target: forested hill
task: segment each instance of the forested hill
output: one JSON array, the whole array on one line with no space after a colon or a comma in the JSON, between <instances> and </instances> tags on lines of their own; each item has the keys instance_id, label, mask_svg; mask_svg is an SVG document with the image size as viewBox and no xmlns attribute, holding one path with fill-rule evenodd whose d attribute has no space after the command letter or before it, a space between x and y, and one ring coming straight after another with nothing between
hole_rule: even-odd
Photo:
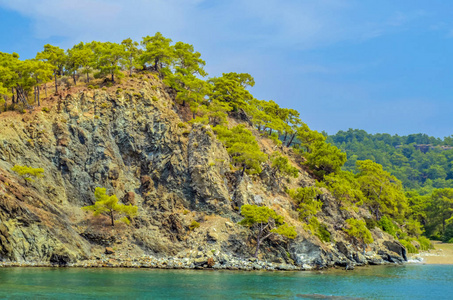
<instances>
[{"instance_id":1,"label":"forested hill","mask_svg":"<svg viewBox=\"0 0 453 300\"><path fill-rule=\"evenodd\" d=\"M370 134L363 130L353 129L346 131L340 131L334 135L328 136L327 141L333 144L347 153L348 160L343 167L344 170L355 171L356 167L356 161L370 159L382 165L384 169L390 172L402 182L406 189L416 189L422 194L426 194L437 188L449 188L453 187L453 136L446 137L443 139L432 137L422 133L404 136L385 134Z\"/></svg>"}]
</instances>

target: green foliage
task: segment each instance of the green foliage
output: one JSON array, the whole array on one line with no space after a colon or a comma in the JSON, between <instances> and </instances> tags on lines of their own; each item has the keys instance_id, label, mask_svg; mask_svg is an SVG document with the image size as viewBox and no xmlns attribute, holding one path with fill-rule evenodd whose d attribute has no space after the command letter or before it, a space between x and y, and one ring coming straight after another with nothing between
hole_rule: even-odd
<instances>
[{"instance_id":1,"label":"green foliage","mask_svg":"<svg viewBox=\"0 0 453 300\"><path fill-rule=\"evenodd\" d=\"M420 245L420 249L423 251L427 251L431 249L434 249L434 247L429 239L423 236L420 236L418 239L418 241Z\"/></svg>"},{"instance_id":2,"label":"green foliage","mask_svg":"<svg viewBox=\"0 0 453 300\"><path fill-rule=\"evenodd\" d=\"M122 72L120 72L121 68L120 64L126 55L124 46L116 43L108 42L100 43L102 42L92 42L91 46L93 49L96 59L95 67L99 70L98 76L102 76L111 75L111 81L114 82L115 81L115 77L120 78L124 76Z\"/></svg>"},{"instance_id":3,"label":"green foliage","mask_svg":"<svg viewBox=\"0 0 453 300\"><path fill-rule=\"evenodd\" d=\"M35 180L31 177L39 178L43 177L44 169L42 168L34 168L27 166L15 165L11 170L15 172L27 181L33 182Z\"/></svg>"},{"instance_id":4,"label":"green foliage","mask_svg":"<svg viewBox=\"0 0 453 300\"><path fill-rule=\"evenodd\" d=\"M189 229L192 231L195 229L200 227L200 223L194 220L193 220L189 226Z\"/></svg>"},{"instance_id":5,"label":"green foliage","mask_svg":"<svg viewBox=\"0 0 453 300\"><path fill-rule=\"evenodd\" d=\"M311 217L308 222L308 224L303 224L304 229L311 232L311 234L317 236L321 241L326 242L330 242L331 240L331 235L327 228L324 224L320 223L318 219L315 217Z\"/></svg>"},{"instance_id":6,"label":"green foliage","mask_svg":"<svg viewBox=\"0 0 453 300\"><path fill-rule=\"evenodd\" d=\"M256 140L252 133L242 125L235 126L230 131L228 128L218 125L214 129L219 139L224 143L228 153L232 156L234 163L242 165L242 175L246 169L250 174L259 173L262 171L261 164L267 160L266 154L262 153Z\"/></svg>"},{"instance_id":7,"label":"green foliage","mask_svg":"<svg viewBox=\"0 0 453 300\"><path fill-rule=\"evenodd\" d=\"M390 218L388 216L384 215L378 222L379 227L384 231L395 237L396 237L397 228Z\"/></svg>"},{"instance_id":8,"label":"green foliage","mask_svg":"<svg viewBox=\"0 0 453 300\"><path fill-rule=\"evenodd\" d=\"M356 162L358 171L357 178L360 188L365 196L364 204L367 206L376 218L378 221L384 214L391 216L395 219L402 220L408 209L407 199L405 196L401 182L389 173L383 170L381 165L375 163L370 160Z\"/></svg>"},{"instance_id":9,"label":"green foliage","mask_svg":"<svg viewBox=\"0 0 453 300\"><path fill-rule=\"evenodd\" d=\"M352 205L362 205L365 198L360 187L360 185L356 178L354 174L350 172L340 171L341 172L329 174L325 176L323 181L319 185L327 188L338 201L345 207L349 207Z\"/></svg>"},{"instance_id":10,"label":"green foliage","mask_svg":"<svg viewBox=\"0 0 453 300\"><path fill-rule=\"evenodd\" d=\"M374 242L371 233L368 229L366 225L365 221L352 218L346 220L347 225L348 223L348 228L343 230L347 233L347 234L361 241L366 244L369 244Z\"/></svg>"},{"instance_id":11,"label":"green foliage","mask_svg":"<svg viewBox=\"0 0 453 300\"><path fill-rule=\"evenodd\" d=\"M284 222L284 217L278 214L273 210L264 206L260 207L256 205L243 205L241 208L241 214L245 217L238 224L254 229L256 232L256 241L257 243L254 257L257 257L260 245L262 242L273 234L277 234L290 239L294 239L297 235L295 229Z\"/></svg>"},{"instance_id":12,"label":"green foliage","mask_svg":"<svg viewBox=\"0 0 453 300\"><path fill-rule=\"evenodd\" d=\"M254 98L246 88L249 87L253 87L255 83L253 77L246 73L236 73L232 72L230 73L223 73L221 77L217 77L211 78L208 82L213 86L211 92L209 96L212 101L216 100L222 103L226 103L228 111L236 111L240 108L247 109L248 103Z\"/></svg>"},{"instance_id":13,"label":"green foliage","mask_svg":"<svg viewBox=\"0 0 453 300\"><path fill-rule=\"evenodd\" d=\"M114 226L116 216L123 216L119 221L129 224L130 222L130 218L135 217L137 214L138 207L130 204L126 205L118 203L118 198L114 195L108 196L106 193L106 189L98 187L95 190L95 199L96 201L94 205L86 206L81 208L88 211L92 211L94 216L103 215L110 217L111 225Z\"/></svg>"},{"instance_id":14,"label":"green foliage","mask_svg":"<svg viewBox=\"0 0 453 300\"><path fill-rule=\"evenodd\" d=\"M405 240L399 240L403 246L407 249L408 253L418 253L418 251L416 247L409 241Z\"/></svg>"},{"instance_id":15,"label":"green foliage","mask_svg":"<svg viewBox=\"0 0 453 300\"><path fill-rule=\"evenodd\" d=\"M295 167L290 164L288 158L277 151L273 152L270 158L273 177L277 179L277 182L279 186L281 185L281 181L282 177L290 177L297 178L299 175L299 170Z\"/></svg>"},{"instance_id":16,"label":"green foliage","mask_svg":"<svg viewBox=\"0 0 453 300\"><path fill-rule=\"evenodd\" d=\"M314 187L302 187L295 190L289 190L289 195L295 200L299 207L298 210L300 214L300 220L308 220L308 218L313 216L317 214L321 209L323 204L321 200L318 200L318 196L322 194L322 193L318 188Z\"/></svg>"},{"instance_id":17,"label":"green foliage","mask_svg":"<svg viewBox=\"0 0 453 300\"><path fill-rule=\"evenodd\" d=\"M143 37L141 44L144 48L139 58L140 65L152 64L155 70L161 74L165 74L169 71L168 67L171 63L174 56L174 52L170 45L172 40L164 37L159 31L154 36L150 37L150 36Z\"/></svg>"}]
</instances>

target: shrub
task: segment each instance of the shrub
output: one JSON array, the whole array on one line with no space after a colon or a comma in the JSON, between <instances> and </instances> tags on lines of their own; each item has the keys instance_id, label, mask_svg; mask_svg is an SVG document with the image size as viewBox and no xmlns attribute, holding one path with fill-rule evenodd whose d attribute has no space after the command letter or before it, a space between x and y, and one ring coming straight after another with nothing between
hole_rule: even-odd
<instances>
[{"instance_id":1,"label":"shrub","mask_svg":"<svg viewBox=\"0 0 453 300\"><path fill-rule=\"evenodd\" d=\"M44 107L42 109L43 112L49 113L50 110L48 109L50 108Z\"/></svg>"},{"instance_id":2,"label":"shrub","mask_svg":"<svg viewBox=\"0 0 453 300\"><path fill-rule=\"evenodd\" d=\"M306 220L310 217L315 215L321 210L322 206L322 201L317 200L318 196L322 194L318 188L314 187L304 187L294 190L289 190L289 196L295 200L299 206L298 210L300 213L300 220Z\"/></svg>"},{"instance_id":3,"label":"shrub","mask_svg":"<svg viewBox=\"0 0 453 300\"><path fill-rule=\"evenodd\" d=\"M152 101L158 101L159 100L156 96L152 96L151 100L152 98Z\"/></svg>"},{"instance_id":4,"label":"shrub","mask_svg":"<svg viewBox=\"0 0 453 300\"><path fill-rule=\"evenodd\" d=\"M35 180L30 177L33 177L38 178L43 177L44 169L42 168L34 168L26 166L15 165L11 170L15 172L27 181L31 181L32 182Z\"/></svg>"},{"instance_id":5,"label":"shrub","mask_svg":"<svg viewBox=\"0 0 453 300\"><path fill-rule=\"evenodd\" d=\"M330 242L331 240L331 235L327 228L324 224L320 223L318 219L315 217L311 217L308 223L303 225L304 229L311 232L311 234L317 236L321 241L326 242Z\"/></svg>"},{"instance_id":6,"label":"shrub","mask_svg":"<svg viewBox=\"0 0 453 300\"><path fill-rule=\"evenodd\" d=\"M409 241L405 240L400 240L401 244L407 249L408 253L418 253L418 252L415 246L410 243Z\"/></svg>"},{"instance_id":7,"label":"shrub","mask_svg":"<svg viewBox=\"0 0 453 300\"><path fill-rule=\"evenodd\" d=\"M347 234L360 240L367 244L373 243L374 241L372 237L371 233L366 226L366 225L365 221L352 218L346 220L346 222L349 226L348 225L349 228L343 230L347 233Z\"/></svg>"},{"instance_id":8,"label":"shrub","mask_svg":"<svg viewBox=\"0 0 453 300\"><path fill-rule=\"evenodd\" d=\"M391 219L385 215L379 220L379 222L378 223L380 228L384 231L390 234L395 237L396 237L396 235L397 227L396 227Z\"/></svg>"},{"instance_id":9,"label":"shrub","mask_svg":"<svg viewBox=\"0 0 453 300\"><path fill-rule=\"evenodd\" d=\"M96 88L92 85L88 85L87 89L88 88L89 89L93 89Z\"/></svg>"},{"instance_id":10,"label":"shrub","mask_svg":"<svg viewBox=\"0 0 453 300\"><path fill-rule=\"evenodd\" d=\"M200 223L194 220L193 220L189 226L190 231L191 230L195 230L193 229L198 228L200 227Z\"/></svg>"},{"instance_id":11,"label":"shrub","mask_svg":"<svg viewBox=\"0 0 453 300\"><path fill-rule=\"evenodd\" d=\"M366 223L366 227L371 230L372 229L376 228L378 225L378 224L374 218L364 218L364 219Z\"/></svg>"},{"instance_id":12,"label":"shrub","mask_svg":"<svg viewBox=\"0 0 453 300\"><path fill-rule=\"evenodd\" d=\"M422 251L426 251L434 248L430 240L427 238L423 236L420 236L418 239L419 244L420 242L420 247ZM453 243L453 238L452 241Z\"/></svg>"},{"instance_id":13,"label":"shrub","mask_svg":"<svg viewBox=\"0 0 453 300\"><path fill-rule=\"evenodd\" d=\"M178 122L178 127L181 128L186 128L186 124L181 122L179 124Z\"/></svg>"}]
</instances>

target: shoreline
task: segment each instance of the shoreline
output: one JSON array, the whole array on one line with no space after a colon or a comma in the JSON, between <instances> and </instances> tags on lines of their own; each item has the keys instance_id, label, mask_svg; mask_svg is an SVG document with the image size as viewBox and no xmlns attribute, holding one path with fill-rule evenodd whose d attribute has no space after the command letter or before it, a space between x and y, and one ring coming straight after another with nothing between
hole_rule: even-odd
<instances>
[{"instance_id":1,"label":"shoreline","mask_svg":"<svg viewBox=\"0 0 453 300\"><path fill-rule=\"evenodd\" d=\"M406 263L395 263L387 262L379 264L357 264L353 266L345 266L335 265L319 268L315 266L307 265L300 266L283 263L275 263L257 260L253 258L247 259L232 259L228 261L218 262L204 258L195 259L181 258L157 258L150 256L145 256L140 258L130 259L107 258L86 260L80 261L73 263L62 264L47 262L0 262L0 268L83 268L87 269L91 268L95 269L102 268L110 269L119 268L142 269L195 270L217 270L240 271L315 271L338 270L354 270L355 267L390 266L401 266Z\"/></svg>"},{"instance_id":2,"label":"shoreline","mask_svg":"<svg viewBox=\"0 0 453 300\"><path fill-rule=\"evenodd\" d=\"M419 263L426 264L436 264L453 265L453 244L438 242L440 241L432 241L434 249L416 254L411 255L410 259L419 261Z\"/></svg>"}]
</instances>

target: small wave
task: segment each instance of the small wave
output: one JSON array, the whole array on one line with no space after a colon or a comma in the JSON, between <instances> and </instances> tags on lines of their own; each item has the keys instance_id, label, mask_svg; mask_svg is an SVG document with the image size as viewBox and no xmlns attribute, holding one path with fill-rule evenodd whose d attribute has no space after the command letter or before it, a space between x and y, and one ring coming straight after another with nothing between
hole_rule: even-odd
<instances>
[{"instance_id":1,"label":"small wave","mask_svg":"<svg viewBox=\"0 0 453 300\"><path fill-rule=\"evenodd\" d=\"M357 298L345 296L326 295L320 294L299 294L295 295L299 298L310 299L322 299L341 300L354 300L365 299L363 298Z\"/></svg>"},{"instance_id":2,"label":"small wave","mask_svg":"<svg viewBox=\"0 0 453 300\"><path fill-rule=\"evenodd\" d=\"M413 257L407 260L407 263L411 263L416 264L425 262L423 261L425 260L421 257L416 256L418 257Z\"/></svg>"}]
</instances>

